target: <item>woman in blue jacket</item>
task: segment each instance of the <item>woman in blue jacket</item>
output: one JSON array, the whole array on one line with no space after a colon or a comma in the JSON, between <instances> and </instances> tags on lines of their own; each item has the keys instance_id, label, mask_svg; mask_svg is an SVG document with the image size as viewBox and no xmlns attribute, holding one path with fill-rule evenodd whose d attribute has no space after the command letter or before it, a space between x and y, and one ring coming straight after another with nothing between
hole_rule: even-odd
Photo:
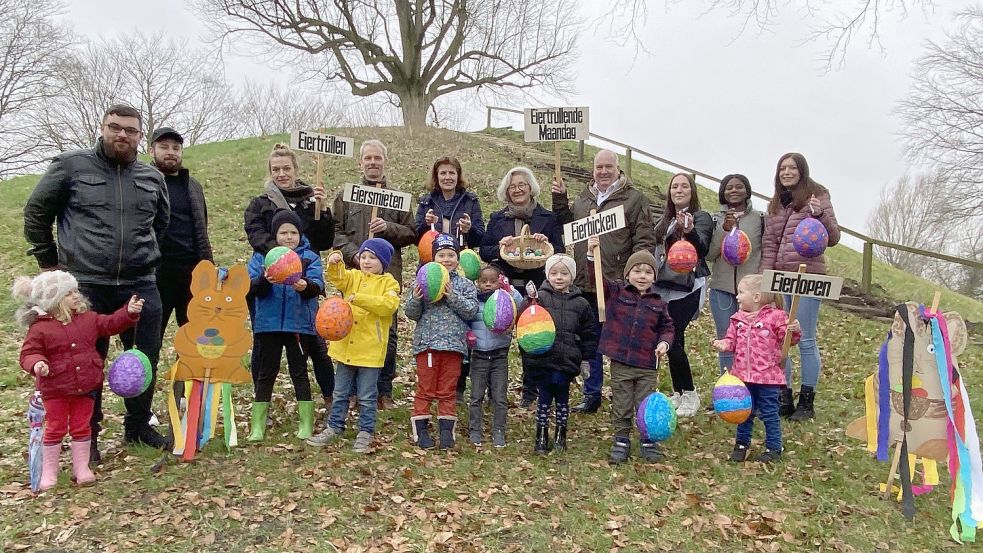
<instances>
[{"instance_id":1,"label":"woman in blue jacket","mask_svg":"<svg viewBox=\"0 0 983 553\"><path fill-rule=\"evenodd\" d=\"M485 226L479 200L476 194L467 190L467 183L460 163L456 158L445 156L434 161L428 182L431 192L421 196L415 220L419 240L430 229L458 238L458 249L470 246L474 248L480 247L485 231Z\"/></svg>"}]
</instances>

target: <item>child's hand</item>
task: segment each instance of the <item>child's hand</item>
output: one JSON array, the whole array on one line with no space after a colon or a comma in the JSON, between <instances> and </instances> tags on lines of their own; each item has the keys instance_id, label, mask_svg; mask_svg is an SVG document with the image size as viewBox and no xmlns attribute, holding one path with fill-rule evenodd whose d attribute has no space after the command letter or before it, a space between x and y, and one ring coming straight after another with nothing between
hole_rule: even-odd
<instances>
[{"instance_id":1,"label":"child's hand","mask_svg":"<svg viewBox=\"0 0 983 553\"><path fill-rule=\"evenodd\" d=\"M655 350L656 357L661 359L665 357L667 353L670 345L665 342L660 342L657 346Z\"/></svg>"},{"instance_id":2,"label":"child's hand","mask_svg":"<svg viewBox=\"0 0 983 553\"><path fill-rule=\"evenodd\" d=\"M453 288L449 279L444 285L443 288L444 293L444 297L447 298L451 297L453 294Z\"/></svg>"},{"instance_id":3,"label":"child's hand","mask_svg":"<svg viewBox=\"0 0 983 553\"><path fill-rule=\"evenodd\" d=\"M789 332L801 332L801 326L798 320L794 319L789 323L787 328Z\"/></svg>"},{"instance_id":4,"label":"child's hand","mask_svg":"<svg viewBox=\"0 0 983 553\"><path fill-rule=\"evenodd\" d=\"M530 281L526 283L526 292L528 297L534 299L538 298L538 291L536 286L534 282Z\"/></svg>"},{"instance_id":5,"label":"child's hand","mask_svg":"<svg viewBox=\"0 0 983 553\"><path fill-rule=\"evenodd\" d=\"M580 371L581 377L585 380L589 379L590 371L590 365L588 361L585 360L580 363Z\"/></svg>"},{"instance_id":6,"label":"child's hand","mask_svg":"<svg viewBox=\"0 0 983 553\"><path fill-rule=\"evenodd\" d=\"M47 376L49 373L49 368L48 364L44 361L39 361L34 364L33 370L34 374L38 376Z\"/></svg>"},{"instance_id":7,"label":"child's hand","mask_svg":"<svg viewBox=\"0 0 983 553\"><path fill-rule=\"evenodd\" d=\"M300 292L304 291L307 287L307 283L305 279L300 279L292 285L293 289L298 292Z\"/></svg>"},{"instance_id":8,"label":"child's hand","mask_svg":"<svg viewBox=\"0 0 983 553\"><path fill-rule=\"evenodd\" d=\"M127 307L127 311L131 314L137 314L141 313L143 306L145 302L143 299L139 299L137 295L133 295L129 301Z\"/></svg>"},{"instance_id":9,"label":"child's hand","mask_svg":"<svg viewBox=\"0 0 983 553\"><path fill-rule=\"evenodd\" d=\"M723 352L727 351L726 341L722 340L716 339L718 340L712 340L711 344L713 348L719 352Z\"/></svg>"},{"instance_id":10,"label":"child's hand","mask_svg":"<svg viewBox=\"0 0 983 553\"><path fill-rule=\"evenodd\" d=\"M422 287L418 284L414 286L413 291L413 296L418 299L422 299L423 297L423 292Z\"/></svg>"},{"instance_id":11,"label":"child's hand","mask_svg":"<svg viewBox=\"0 0 983 553\"><path fill-rule=\"evenodd\" d=\"M329 264L336 264L342 262L342 257L340 253L336 252L333 252L335 253L330 254L327 260L328 265Z\"/></svg>"},{"instance_id":12,"label":"child's hand","mask_svg":"<svg viewBox=\"0 0 983 553\"><path fill-rule=\"evenodd\" d=\"M587 244L588 251L591 252L596 248L599 247L599 236L593 236L588 239Z\"/></svg>"}]
</instances>

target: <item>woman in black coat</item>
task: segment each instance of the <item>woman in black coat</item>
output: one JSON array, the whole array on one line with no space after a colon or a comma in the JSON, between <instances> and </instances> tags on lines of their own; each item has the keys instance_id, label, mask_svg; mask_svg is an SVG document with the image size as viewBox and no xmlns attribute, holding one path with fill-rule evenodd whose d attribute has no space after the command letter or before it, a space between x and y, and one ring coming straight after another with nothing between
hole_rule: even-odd
<instances>
[{"instance_id":1,"label":"woman in black coat","mask_svg":"<svg viewBox=\"0 0 983 553\"><path fill-rule=\"evenodd\" d=\"M415 220L418 239L433 228L439 232L459 238L459 247L467 247L478 248L482 243L485 232L485 226L479 200L476 194L467 190L467 183L460 163L456 158L444 156L434 162L428 183L432 191L421 196Z\"/></svg>"}]
</instances>

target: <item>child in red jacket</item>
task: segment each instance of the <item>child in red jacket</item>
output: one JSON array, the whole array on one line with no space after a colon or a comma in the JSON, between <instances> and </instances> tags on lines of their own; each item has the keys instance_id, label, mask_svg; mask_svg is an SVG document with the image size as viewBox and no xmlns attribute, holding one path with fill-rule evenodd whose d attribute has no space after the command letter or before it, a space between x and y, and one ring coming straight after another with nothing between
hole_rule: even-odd
<instances>
[{"instance_id":1,"label":"child in red jacket","mask_svg":"<svg viewBox=\"0 0 983 553\"><path fill-rule=\"evenodd\" d=\"M111 315L102 315L88 310L88 301L78 292L78 283L72 275L63 271L48 271L34 278L20 277L14 283L12 295L24 304L16 311L16 320L29 329L20 353L20 364L25 371L35 376L37 388L41 393L46 411L46 425L43 436L41 492L56 485L61 442L67 432L72 436L71 448L74 478L79 485L91 484L96 478L88 468L91 433L90 423L94 402L90 394L102 387L104 362L96 348L98 338L115 335L135 325L145 301L133 296L127 304Z\"/></svg>"},{"instance_id":2,"label":"child in red jacket","mask_svg":"<svg viewBox=\"0 0 983 553\"><path fill-rule=\"evenodd\" d=\"M734 362L729 373L745 382L753 401L752 412L748 419L737 427L736 443L729 460L735 462L745 462L750 444L755 417L760 418L765 426L765 451L754 460L766 463L780 460L782 452L782 432L779 414L779 396L786 383L782 351L786 332L792 332L792 345L798 343L801 336L799 321L795 320L789 322L787 315L782 309L780 296L761 291L762 275L746 275L738 284L736 298L740 309L731 317L729 327L724 338L711 343L718 352L734 352Z\"/></svg>"}]
</instances>

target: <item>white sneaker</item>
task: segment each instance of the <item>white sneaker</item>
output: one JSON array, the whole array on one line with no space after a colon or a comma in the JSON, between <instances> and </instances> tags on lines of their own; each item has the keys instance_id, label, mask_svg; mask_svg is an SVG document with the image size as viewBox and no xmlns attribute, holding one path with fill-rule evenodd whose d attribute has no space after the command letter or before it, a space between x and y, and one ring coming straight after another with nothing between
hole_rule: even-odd
<instances>
[{"instance_id":1,"label":"white sneaker","mask_svg":"<svg viewBox=\"0 0 983 553\"><path fill-rule=\"evenodd\" d=\"M700 401L698 393L694 390L690 390L682 393L677 411L677 416L686 417L691 417L696 415L700 407Z\"/></svg>"},{"instance_id":2,"label":"white sneaker","mask_svg":"<svg viewBox=\"0 0 983 553\"><path fill-rule=\"evenodd\" d=\"M339 433L330 427L326 427L323 431L307 439L306 442L309 445L318 447L326 445L339 436Z\"/></svg>"},{"instance_id":3,"label":"white sneaker","mask_svg":"<svg viewBox=\"0 0 983 553\"><path fill-rule=\"evenodd\" d=\"M671 404L675 410L679 410L678 409L680 405L681 396L677 391L668 398Z\"/></svg>"},{"instance_id":4,"label":"white sneaker","mask_svg":"<svg viewBox=\"0 0 983 553\"><path fill-rule=\"evenodd\" d=\"M367 453L371 444L373 437L369 432L361 431L357 434L353 447L353 451L357 453Z\"/></svg>"}]
</instances>

